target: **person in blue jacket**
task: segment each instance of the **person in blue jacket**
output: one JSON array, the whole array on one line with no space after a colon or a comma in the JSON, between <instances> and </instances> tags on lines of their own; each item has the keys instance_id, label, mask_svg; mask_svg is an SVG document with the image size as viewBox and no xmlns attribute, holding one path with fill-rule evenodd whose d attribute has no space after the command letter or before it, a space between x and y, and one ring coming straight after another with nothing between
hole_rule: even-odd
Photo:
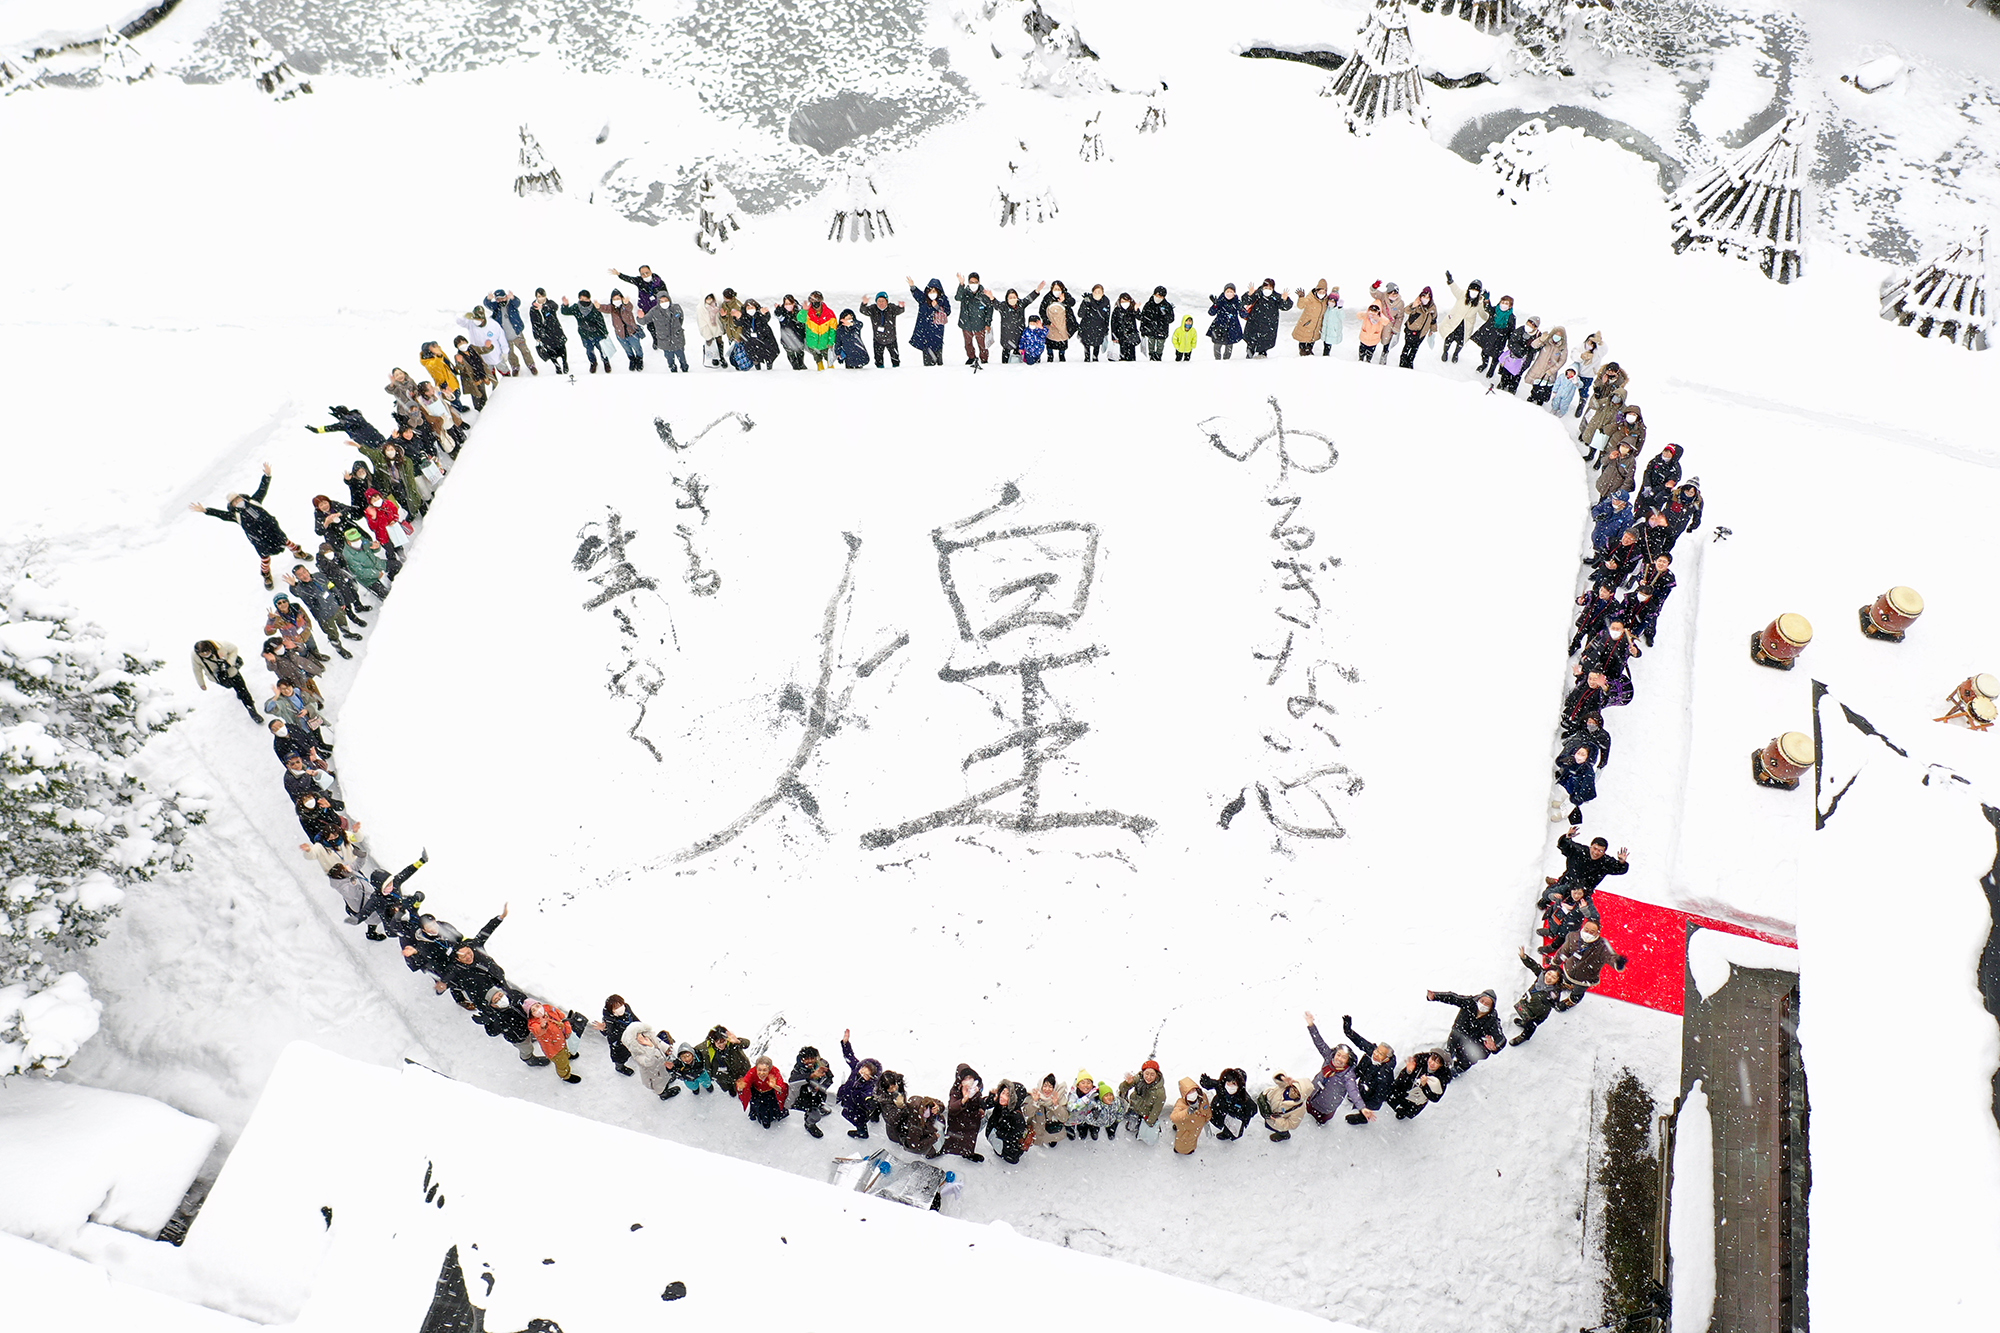
<instances>
[{"instance_id":1,"label":"person in blue jacket","mask_svg":"<svg viewBox=\"0 0 2000 1333\"><path fill-rule=\"evenodd\" d=\"M1588 512L1595 521L1592 533L1593 548L1600 556L1610 549L1634 522L1635 513L1631 506L1629 492L1620 490L1592 506Z\"/></svg>"},{"instance_id":2,"label":"person in blue jacket","mask_svg":"<svg viewBox=\"0 0 2000 1333\"><path fill-rule=\"evenodd\" d=\"M482 301L492 315L508 345L510 368L517 372L524 363L531 374L539 373L536 359L528 344L525 325L521 313L521 297L505 289L496 289Z\"/></svg>"},{"instance_id":3,"label":"person in blue jacket","mask_svg":"<svg viewBox=\"0 0 2000 1333\"><path fill-rule=\"evenodd\" d=\"M1228 359L1232 356L1235 344L1242 340L1242 319L1245 309L1237 294L1234 284L1226 284L1220 296L1212 296L1208 313L1212 317L1207 331L1215 359Z\"/></svg>"},{"instance_id":4,"label":"person in blue jacket","mask_svg":"<svg viewBox=\"0 0 2000 1333\"><path fill-rule=\"evenodd\" d=\"M934 278L920 290L911 279L906 277L915 312L909 344L921 352L925 366L942 366L945 330L949 324L952 308L939 279Z\"/></svg>"},{"instance_id":5,"label":"person in blue jacket","mask_svg":"<svg viewBox=\"0 0 2000 1333\"><path fill-rule=\"evenodd\" d=\"M1572 826L1582 820L1581 806L1594 800L1597 794L1595 783L1596 766L1592 747L1587 744L1580 744L1560 757L1555 766L1555 780L1572 802L1567 818Z\"/></svg>"},{"instance_id":6,"label":"person in blue jacket","mask_svg":"<svg viewBox=\"0 0 2000 1333\"><path fill-rule=\"evenodd\" d=\"M1581 388L1586 382L1579 378L1577 366L1573 363L1565 368L1554 384L1547 410L1561 418L1571 411Z\"/></svg>"}]
</instances>

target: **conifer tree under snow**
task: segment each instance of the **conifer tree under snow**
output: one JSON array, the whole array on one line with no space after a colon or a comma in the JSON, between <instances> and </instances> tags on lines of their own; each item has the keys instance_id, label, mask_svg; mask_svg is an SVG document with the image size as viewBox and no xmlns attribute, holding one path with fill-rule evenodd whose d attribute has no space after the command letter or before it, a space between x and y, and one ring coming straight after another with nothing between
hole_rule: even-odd
<instances>
[{"instance_id":1,"label":"conifer tree under snow","mask_svg":"<svg viewBox=\"0 0 2000 1333\"><path fill-rule=\"evenodd\" d=\"M261 91L271 96L274 101L283 102L300 95L312 94L311 84L300 77L290 65L286 57L275 49L259 34L253 31L250 35L249 52L254 68L253 78Z\"/></svg>"},{"instance_id":2,"label":"conifer tree under snow","mask_svg":"<svg viewBox=\"0 0 2000 1333\"><path fill-rule=\"evenodd\" d=\"M1388 4L1369 11L1358 34L1354 53L1340 68L1324 95L1343 101L1345 122L1351 133L1365 134L1381 119L1401 116L1421 125L1427 123L1428 113L1423 103L1422 80L1400 0L1389 0Z\"/></svg>"},{"instance_id":3,"label":"conifer tree under snow","mask_svg":"<svg viewBox=\"0 0 2000 1333\"><path fill-rule=\"evenodd\" d=\"M516 195L525 197L530 194L551 195L562 192L563 186L559 171L548 162L538 141L526 124L519 126L520 145L519 154L519 170L514 185Z\"/></svg>"},{"instance_id":4,"label":"conifer tree under snow","mask_svg":"<svg viewBox=\"0 0 2000 1333\"><path fill-rule=\"evenodd\" d=\"M96 629L76 623L70 611L25 579L0 594L0 1075L60 1067L96 1029L96 1005L80 975L65 966L98 941L129 886L179 862L177 849L189 826L203 819L201 803L174 792L154 792L137 775L135 760L150 737L165 731L178 717L149 677L160 665L107 645Z\"/></svg>"},{"instance_id":5,"label":"conifer tree under snow","mask_svg":"<svg viewBox=\"0 0 2000 1333\"><path fill-rule=\"evenodd\" d=\"M1812 124L1809 113L1794 112L1739 151L1692 178L1671 199L1675 254L1702 247L1747 260L1755 259L1766 276L1786 284L1801 274L1804 224L1805 152L1811 141Z\"/></svg>"},{"instance_id":6,"label":"conifer tree under snow","mask_svg":"<svg viewBox=\"0 0 2000 1333\"><path fill-rule=\"evenodd\" d=\"M1913 269L1892 277L1883 283L1881 317L1916 330L1921 337L1940 337L1974 351L1987 349L1992 321L1987 293L1986 228L1981 227L1941 255L1926 260Z\"/></svg>"}]
</instances>

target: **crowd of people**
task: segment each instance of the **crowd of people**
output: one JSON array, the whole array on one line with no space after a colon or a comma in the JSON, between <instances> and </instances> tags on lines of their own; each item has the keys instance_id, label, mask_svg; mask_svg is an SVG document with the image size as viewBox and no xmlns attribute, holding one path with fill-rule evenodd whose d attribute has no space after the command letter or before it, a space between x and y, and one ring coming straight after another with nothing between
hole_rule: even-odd
<instances>
[{"instance_id":1,"label":"crowd of people","mask_svg":"<svg viewBox=\"0 0 2000 1333\"><path fill-rule=\"evenodd\" d=\"M605 344L615 336L633 372L643 368L642 326L675 372L687 370L683 313L659 277L643 264L602 308L585 292L553 302L539 288L523 319L519 296L498 288L462 318L449 352L436 340L419 345L423 379L396 367L384 387L393 423L385 433L357 409L337 404L314 433L339 435L359 456L340 479L345 499L316 494L308 521L318 542L310 555L264 505L272 474L218 508L190 507L242 529L273 599L259 650L270 679L267 699L254 698L237 645L208 638L194 644L196 682L233 691L254 723L267 727L310 857L368 940L393 941L405 965L529 1063L577 1084L576 1048L586 1031L601 1034L612 1068L660 1100L724 1092L766 1130L794 1116L814 1139L837 1110L852 1140L881 1135L911 1153L1018 1162L1035 1147L1127 1138L1194 1153L1207 1130L1223 1143L1243 1139L1254 1121L1277 1143L1305 1125L1415 1119L1473 1066L1520 1044L1627 963L1604 933L1593 895L1605 878L1627 873L1627 850L1577 841L1581 811L1612 751L1604 711L1632 700L1631 661L1654 645L1661 609L1673 589L1672 546L1701 523L1699 483L1681 478L1682 449L1669 443L1637 472L1646 429L1626 374L1592 333L1572 361L1564 328L1514 318L1512 300L1445 276L1453 307L1440 313L1427 286L1407 305L1392 281L1371 286L1358 337L1360 360L1401 343L1398 364L1409 368L1427 338L1439 338L1441 360L1456 362L1468 337L1481 352L1480 371L1512 394L1527 380L1530 400L1578 423L1578 444L1598 495L1571 653L1576 684L1564 701L1555 777L1571 801L1569 832L1556 842L1566 866L1541 892L1535 955L1518 950L1530 978L1513 1006L1516 1032L1505 1032L1495 991L1425 993L1454 1011L1445 1038L1407 1055L1360 1035L1346 1014L1335 1042L1303 1015L1318 1062L1301 1078L1276 1069L1256 1089L1242 1066L1180 1078L1172 1089L1152 1058L1114 1082L1088 1073L988 1083L963 1063L942 1098L917 1092L880 1059L856 1057L849 1032L839 1042L845 1076L813 1045L801 1046L788 1071L721 1023L687 1041L643 1020L619 994L607 997L594 1021L510 977L488 948L508 909L469 935L430 911L412 882L428 853L395 872L377 863L341 792L321 676L392 590L408 547L480 416L506 379L539 372L536 358L568 373L567 337L557 316L573 319L592 371L612 371ZM1194 354L1194 316L1178 317L1164 287L1110 304L1101 285L1078 302L1059 281L994 297L976 273L960 276L951 296L937 280L909 290L917 312L910 343L936 366L954 305L968 365L984 365L995 326L1002 361L1064 360L1073 341L1094 361L1110 340L1123 360ZM697 307L696 329L706 364L769 367L781 350L794 368L866 362L855 312L833 314L818 291L802 304L786 295L771 312L726 288ZM1207 333L1217 358L1268 355L1278 339L1281 311L1298 309L1292 332L1302 355L1329 354L1344 338L1340 290L1324 281L1288 296L1269 279L1241 299L1232 285L1210 300ZM875 365L898 364L897 320L909 304L879 293L866 309ZM289 553L295 560L277 592L271 561Z\"/></svg>"}]
</instances>

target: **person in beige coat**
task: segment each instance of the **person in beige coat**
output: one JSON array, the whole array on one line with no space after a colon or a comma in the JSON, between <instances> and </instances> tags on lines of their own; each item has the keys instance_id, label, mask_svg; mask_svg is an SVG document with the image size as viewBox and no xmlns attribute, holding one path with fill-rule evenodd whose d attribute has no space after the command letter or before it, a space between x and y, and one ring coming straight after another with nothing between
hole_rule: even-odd
<instances>
[{"instance_id":1,"label":"person in beige coat","mask_svg":"<svg viewBox=\"0 0 2000 1333\"><path fill-rule=\"evenodd\" d=\"M1587 446L1592 445L1598 432L1608 430L1627 400L1629 388L1629 377L1615 361L1605 364L1589 394L1589 401L1579 433L1579 442Z\"/></svg>"},{"instance_id":2,"label":"person in beige coat","mask_svg":"<svg viewBox=\"0 0 2000 1333\"><path fill-rule=\"evenodd\" d=\"M1258 1102L1264 1121L1271 1131L1270 1137L1272 1142L1281 1142L1289 1139L1302 1122L1306 1112L1307 1093L1297 1080L1281 1071L1273 1073L1274 1085L1260 1095Z\"/></svg>"},{"instance_id":3,"label":"person in beige coat","mask_svg":"<svg viewBox=\"0 0 2000 1333\"><path fill-rule=\"evenodd\" d=\"M1555 326L1535 340L1536 353L1526 373L1531 387L1529 401L1538 404L1547 402L1553 390L1554 382L1568 362L1569 350L1564 326Z\"/></svg>"},{"instance_id":4,"label":"person in beige coat","mask_svg":"<svg viewBox=\"0 0 2000 1333\"><path fill-rule=\"evenodd\" d=\"M1212 1109L1207 1095L1199 1086L1195 1079L1184 1077L1179 1080L1179 1093L1169 1117L1174 1129L1174 1151L1181 1155L1190 1155L1196 1150L1202 1133L1212 1119Z\"/></svg>"},{"instance_id":5,"label":"person in beige coat","mask_svg":"<svg viewBox=\"0 0 2000 1333\"><path fill-rule=\"evenodd\" d=\"M1455 299L1452 309L1446 313L1440 327L1441 361L1456 362L1468 336L1484 322L1493 308L1493 302L1480 281L1475 279L1467 284L1458 284L1448 269L1446 273L1447 288Z\"/></svg>"},{"instance_id":6,"label":"person in beige coat","mask_svg":"<svg viewBox=\"0 0 2000 1333\"><path fill-rule=\"evenodd\" d=\"M639 1023L631 1026L622 1038L629 1051L629 1063L635 1068L644 1086L663 1101L679 1093L669 1048L672 1044L672 1036L659 1034L651 1025Z\"/></svg>"},{"instance_id":7,"label":"person in beige coat","mask_svg":"<svg viewBox=\"0 0 2000 1333\"><path fill-rule=\"evenodd\" d=\"M198 686L205 691L211 681L225 689L234 691L253 721L262 724L263 720L258 712L256 702L249 693L242 672L244 661L237 646L225 640L206 639L195 642L192 657L193 670Z\"/></svg>"},{"instance_id":8,"label":"person in beige coat","mask_svg":"<svg viewBox=\"0 0 2000 1333\"><path fill-rule=\"evenodd\" d=\"M1310 293L1295 288L1295 296L1299 312L1292 333L1299 344L1300 356L1314 356L1314 345L1320 341L1329 307L1329 286L1326 279L1321 278Z\"/></svg>"}]
</instances>

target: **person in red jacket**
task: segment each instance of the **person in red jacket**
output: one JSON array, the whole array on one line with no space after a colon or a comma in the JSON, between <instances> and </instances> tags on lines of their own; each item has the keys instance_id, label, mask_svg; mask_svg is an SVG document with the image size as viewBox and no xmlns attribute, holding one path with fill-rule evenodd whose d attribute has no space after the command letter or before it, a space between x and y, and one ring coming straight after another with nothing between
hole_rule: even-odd
<instances>
[{"instance_id":1,"label":"person in red jacket","mask_svg":"<svg viewBox=\"0 0 2000 1333\"><path fill-rule=\"evenodd\" d=\"M784 1106L790 1089L768 1056L760 1056L751 1070L738 1082L737 1093L751 1119L768 1130L777 1121L790 1115Z\"/></svg>"},{"instance_id":2,"label":"person in red jacket","mask_svg":"<svg viewBox=\"0 0 2000 1333\"><path fill-rule=\"evenodd\" d=\"M530 1004L529 1031L547 1058L554 1063L558 1076L568 1083L575 1084L583 1080L571 1071L568 1046L572 1033L566 1014L555 1006L542 1002Z\"/></svg>"}]
</instances>

